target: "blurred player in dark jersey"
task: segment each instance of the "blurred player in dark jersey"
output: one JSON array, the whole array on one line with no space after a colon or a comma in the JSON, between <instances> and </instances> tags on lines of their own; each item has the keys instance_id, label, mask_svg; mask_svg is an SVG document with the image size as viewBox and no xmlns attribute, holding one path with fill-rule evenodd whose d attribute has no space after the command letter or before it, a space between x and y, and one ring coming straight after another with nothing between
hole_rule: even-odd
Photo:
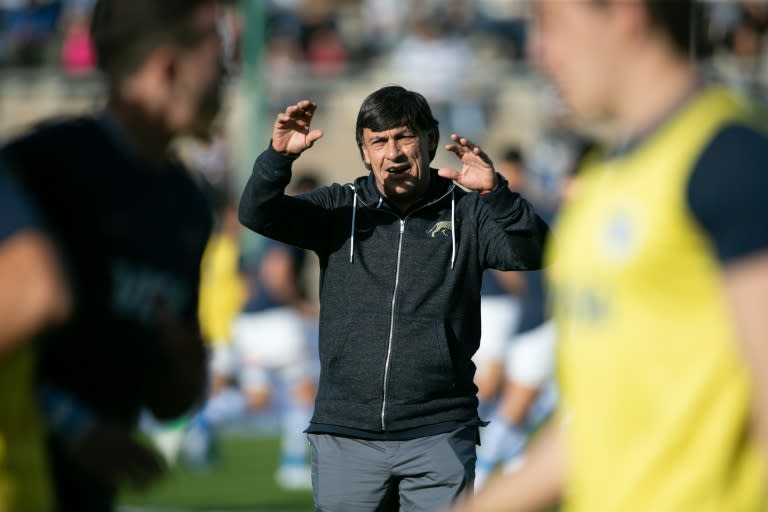
<instances>
[{"instance_id":1,"label":"blurred player in dark jersey","mask_svg":"<svg viewBox=\"0 0 768 512\"><path fill-rule=\"evenodd\" d=\"M182 415L201 399L205 386L205 352L197 322L200 259L213 223L208 202L190 175L168 150L173 138L180 134L205 135L218 111L224 66L224 46L218 28L221 5L213 0L99 0L93 12L92 35L99 62L109 85L106 109L96 116L52 123L9 143L1 152L40 207L41 213L60 249L74 293L74 315L65 325L41 339L40 378L42 403L50 425L49 447L59 511L112 511L117 486L124 483L147 483L161 471L160 459L132 437L139 410L144 406L162 420Z\"/></svg>"},{"instance_id":2,"label":"blurred player in dark jersey","mask_svg":"<svg viewBox=\"0 0 768 512\"><path fill-rule=\"evenodd\" d=\"M0 164L0 511L46 512L51 508L51 496L44 447L43 429L34 388L34 338L42 329L65 318L70 308L69 296L54 247L44 230L38 214L23 192L9 175L6 169Z\"/></svg>"}]
</instances>

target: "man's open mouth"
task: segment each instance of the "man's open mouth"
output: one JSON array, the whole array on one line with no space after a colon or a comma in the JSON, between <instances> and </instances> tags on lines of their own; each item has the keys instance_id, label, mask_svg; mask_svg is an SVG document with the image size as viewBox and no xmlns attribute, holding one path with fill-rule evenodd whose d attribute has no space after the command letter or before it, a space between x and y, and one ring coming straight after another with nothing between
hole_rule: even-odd
<instances>
[{"instance_id":1,"label":"man's open mouth","mask_svg":"<svg viewBox=\"0 0 768 512\"><path fill-rule=\"evenodd\" d=\"M391 175L401 175L408 172L412 166L408 165L402 165L400 166L395 166L387 168L387 172Z\"/></svg>"}]
</instances>

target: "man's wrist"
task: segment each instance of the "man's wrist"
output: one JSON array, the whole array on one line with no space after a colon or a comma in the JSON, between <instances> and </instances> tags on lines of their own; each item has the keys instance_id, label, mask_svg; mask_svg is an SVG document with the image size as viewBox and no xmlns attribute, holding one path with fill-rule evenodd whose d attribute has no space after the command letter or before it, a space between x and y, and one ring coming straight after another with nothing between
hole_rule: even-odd
<instances>
[{"instance_id":1,"label":"man's wrist","mask_svg":"<svg viewBox=\"0 0 768 512\"><path fill-rule=\"evenodd\" d=\"M492 188L490 189L483 190L479 191L479 195L484 196L493 192L499 189L500 187L500 183L501 183L499 179L495 177L494 180L494 184Z\"/></svg>"}]
</instances>

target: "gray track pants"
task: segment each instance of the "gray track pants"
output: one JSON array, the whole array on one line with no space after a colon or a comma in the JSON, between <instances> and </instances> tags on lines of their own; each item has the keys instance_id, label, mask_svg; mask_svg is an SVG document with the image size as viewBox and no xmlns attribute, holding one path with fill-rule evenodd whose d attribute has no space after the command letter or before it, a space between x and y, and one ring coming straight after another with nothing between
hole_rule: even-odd
<instances>
[{"instance_id":1,"label":"gray track pants","mask_svg":"<svg viewBox=\"0 0 768 512\"><path fill-rule=\"evenodd\" d=\"M312 481L316 512L386 512L400 510L406 512L435 511L445 508L465 491L471 491L475 473L477 427L462 427L452 432L405 441L371 441L324 434L308 434L312 455Z\"/></svg>"}]
</instances>

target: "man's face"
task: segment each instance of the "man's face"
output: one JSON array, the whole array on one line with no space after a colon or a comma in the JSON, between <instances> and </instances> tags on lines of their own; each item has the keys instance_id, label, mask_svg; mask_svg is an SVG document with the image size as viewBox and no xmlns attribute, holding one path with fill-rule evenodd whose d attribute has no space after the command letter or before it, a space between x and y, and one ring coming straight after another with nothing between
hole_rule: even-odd
<instances>
[{"instance_id":1,"label":"man's face","mask_svg":"<svg viewBox=\"0 0 768 512\"><path fill-rule=\"evenodd\" d=\"M223 53L223 44L218 29L219 14L217 5L210 3L200 7L194 15L194 22L203 37L194 47L180 49L177 61L176 74L174 78L172 100L175 104L173 129L178 132L202 136L209 135L211 126L219 111L221 104L224 78Z\"/></svg>"},{"instance_id":2,"label":"man's face","mask_svg":"<svg viewBox=\"0 0 768 512\"><path fill-rule=\"evenodd\" d=\"M379 192L388 200L404 211L420 198L428 189L430 180L430 149L436 146L437 142L429 133L416 131L410 128L403 126L379 132L375 132L365 127L362 132L363 142L361 148L365 163L370 165Z\"/></svg>"},{"instance_id":3,"label":"man's face","mask_svg":"<svg viewBox=\"0 0 768 512\"><path fill-rule=\"evenodd\" d=\"M615 21L616 5L601 5L591 0L535 0L535 22L532 46L537 66L552 81L568 107L580 118L590 120L610 115L611 105L611 94L616 92L615 76L622 59L627 59L627 55L621 56L619 34Z\"/></svg>"}]
</instances>

